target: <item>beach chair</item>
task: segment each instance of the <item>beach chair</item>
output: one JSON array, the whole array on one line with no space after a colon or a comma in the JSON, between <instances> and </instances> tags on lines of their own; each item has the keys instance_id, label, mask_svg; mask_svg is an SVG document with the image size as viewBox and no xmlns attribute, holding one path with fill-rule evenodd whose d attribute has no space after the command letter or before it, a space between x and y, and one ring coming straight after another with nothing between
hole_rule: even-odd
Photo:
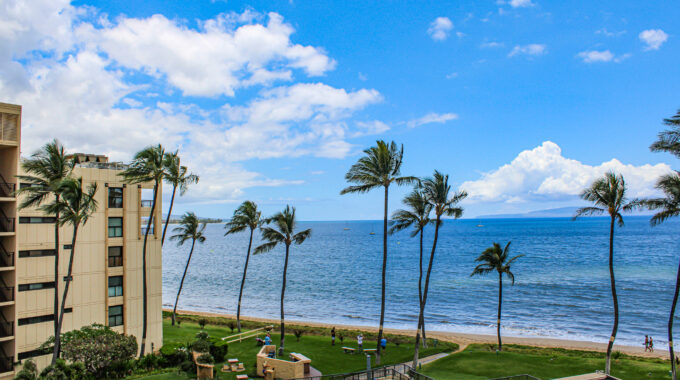
<instances>
[{"instance_id":1,"label":"beach chair","mask_svg":"<svg viewBox=\"0 0 680 380\"><path fill-rule=\"evenodd\" d=\"M223 366L221 371L224 372L231 372L231 368L230 368L229 364L226 364L226 362Z\"/></svg>"},{"instance_id":2,"label":"beach chair","mask_svg":"<svg viewBox=\"0 0 680 380\"><path fill-rule=\"evenodd\" d=\"M346 353L353 354L355 353L355 349L350 347L342 347L342 348L345 354Z\"/></svg>"},{"instance_id":3,"label":"beach chair","mask_svg":"<svg viewBox=\"0 0 680 380\"><path fill-rule=\"evenodd\" d=\"M239 372L244 371L245 371L244 363L239 363L237 369Z\"/></svg>"},{"instance_id":4,"label":"beach chair","mask_svg":"<svg viewBox=\"0 0 680 380\"><path fill-rule=\"evenodd\" d=\"M249 380L248 375L242 374L240 375L236 375L236 379L239 380Z\"/></svg>"},{"instance_id":5,"label":"beach chair","mask_svg":"<svg viewBox=\"0 0 680 380\"><path fill-rule=\"evenodd\" d=\"M231 371L234 372L238 372L238 365L236 364L231 364L230 367Z\"/></svg>"}]
</instances>

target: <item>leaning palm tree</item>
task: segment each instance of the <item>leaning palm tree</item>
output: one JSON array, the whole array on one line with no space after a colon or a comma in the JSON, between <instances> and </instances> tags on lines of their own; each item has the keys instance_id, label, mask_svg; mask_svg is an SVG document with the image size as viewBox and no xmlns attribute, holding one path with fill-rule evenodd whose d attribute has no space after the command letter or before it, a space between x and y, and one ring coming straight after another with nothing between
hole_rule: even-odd
<instances>
[{"instance_id":1,"label":"leaning palm tree","mask_svg":"<svg viewBox=\"0 0 680 380\"><path fill-rule=\"evenodd\" d=\"M480 263L475 268L470 276L483 275L496 271L499 276L498 310L497 321L498 350L502 351L501 329L502 288L503 288L502 278L504 273L510 278L513 286L515 280L514 275L511 271L511 264L517 259L524 255L517 255L511 258L509 257L510 241L506 244L505 248L501 248L500 244L494 242L492 246L486 249L475 261Z\"/></svg>"},{"instance_id":2,"label":"leaning palm tree","mask_svg":"<svg viewBox=\"0 0 680 380\"><path fill-rule=\"evenodd\" d=\"M257 203L250 201L244 201L234 212L234 214L231 220L225 224L226 231L225 236L231 234L243 231L248 227L250 234L248 247L239 294L237 309L237 327L239 332L241 332L240 316L242 296L245 283L249 260L252 244L254 231L262 225L263 221L261 217L261 212L257 207Z\"/></svg>"},{"instance_id":3,"label":"leaning palm tree","mask_svg":"<svg viewBox=\"0 0 680 380\"><path fill-rule=\"evenodd\" d=\"M162 234L161 245L163 245L171 216L177 187L180 191L180 196L185 194L190 184L198 183L199 179L199 176L188 172L188 167L180 165L180 158L177 151L175 152L166 154L164 160L164 166L166 171L165 180L172 185L172 193L168 212Z\"/></svg>"},{"instance_id":4,"label":"leaning palm tree","mask_svg":"<svg viewBox=\"0 0 680 380\"><path fill-rule=\"evenodd\" d=\"M432 207L435 214L435 230L424 287L422 300L419 313L419 320L423 320L429 288L430 278L436 249L438 240L439 230L443 223L442 216L452 217L456 219L463 215L463 208L458 206L458 203L465 199L468 194L464 191L455 192L451 195L451 187L448 182L449 177L435 170L433 177L422 180L422 186L425 197ZM417 368L419 353L420 330L416 334L415 350L413 364L413 368Z\"/></svg>"},{"instance_id":5,"label":"leaning palm tree","mask_svg":"<svg viewBox=\"0 0 680 380\"><path fill-rule=\"evenodd\" d=\"M400 173L403 157L403 145L399 148L395 142L387 143L379 139L374 147L364 150L365 156L361 157L346 173L345 178L348 182L356 184L342 190L340 194L355 193L364 193L380 187L384 187L384 214L383 237L383 252L381 298L381 309L378 335L377 339L379 343L383 335L386 290L387 248L388 220L388 192L391 184L404 185L419 182L416 177L409 176L401 177ZM381 347L378 343L376 355L376 363L380 364Z\"/></svg>"},{"instance_id":6,"label":"leaning palm tree","mask_svg":"<svg viewBox=\"0 0 680 380\"><path fill-rule=\"evenodd\" d=\"M60 335L64 316L66 300L72 278L73 263L76 249L77 234L80 226L84 226L92 215L97 210L98 204L94 197L97 191L97 183L90 184L85 190L83 187L82 178L76 179L70 178L66 178L58 185L57 189L61 197L59 203L52 203L41 207L41 210L52 215L59 213L60 217L56 222L60 226L67 224L71 225L73 231L68 269L67 274L65 279L66 283L64 287L58 318L57 328L53 350L52 365L56 363L60 349Z\"/></svg>"},{"instance_id":7,"label":"leaning palm tree","mask_svg":"<svg viewBox=\"0 0 680 380\"><path fill-rule=\"evenodd\" d=\"M195 213L191 212L187 212L182 217L179 223L179 226L173 229L174 235L170 237L170 240L176 240L178 246L181 246L190 239L192 243L189 255L179 287L172 315L172 326L174 326L176 318L176 311L178 302L193 253L196 242L203 243L206 239L204 235L204 231L206 227L206 222L201 223Z\"/></svg>"},{"instance_id":8,"label":"leaning palm tree","mask_svg":"<svg viewBox=\"0 0 680 380\"><path fill-rule=\"evenodd\" d=\"M609 214L610 220L609 247L609 271L614 310L614 323L611 335L608 344L605 367L605 373L609 376L611 368L611 355L618 328L619 317L618 300L616 291L613 261L614 237L615 225L618 224L621 228L624 224L621 212L629 211L636 207L635 203L629 203L626 197L626 185L623 177L612 172L608 172L602 177L594 181L591 186L582 191L581 198L592 203L596 206L583 207L578 209L572 219L574 220L581 216Z\"/></svg>"},{"instance_id":9,"label":"leaning palm tree","mask_svg":"<svg viewBox=\"0 0 680 380\"><path fill-rule=\"evenodd\" d=\"M142 337L140 347L140 357L144 355L146 340L148 320L147 316L148 312L147 277L147 245L148 237L156 207L159 190L161 184L166 174L164 166L165 150L160 144L156 146L150 146L135 154L133 160L129 165L127 169L120 174L126 183L135 184L153 182L153 201L144 236L142 255L142 275L143 279L142 286L143 315L142 328Z\"/></svg>"},{"instance_id":10,"label":"leaning palm tree","mask_svg":"<svg viewBox=\"0 0 680 380\"><path fill-rule=\"evenodd\" d=\"M405 210L397 210L392 216L390 234L409 228L413 228L410 234L412 238L419 234L419 280L418 284L419 306L422 302L423 261L423 240L425 227L433 222L430 218L432 207L423 193L420 189L416 188L404 198L403 203L409 207ZM423 343L426 342L424 318L419 321L418 328L422 331Z\"/></svg>"},{"instance_id":11,"label":"leaning palm tree","mask_svg":"<svg viewBox=\"0 0 680 380\"><path fill-rule=\"evenodd\" d=\"M311 234L311 228L295 233L296 221L295 212L295 208L287 205L284 210L265 220L266 225L273 224L274 228L270 227L261 227L262 238L268 242L259 246L255 249L254 254L264 253L270 251L280 243L285 244L285 255L281 293L280 308L281 317L280 326L280 340L279 355L283 355L285 337L284 308L284 300L286 285L286 279L289 256L290 246L293 242L298 245L302 244Z\"/></svg>"},{"instance_id":12,"label":"leaning palm tree","mask_svg":"<svg viewBox=\"0 0 680 380\"><path fill-rule=\"evenodd\" d=\"M19 209L45 205L48 200L53 204L59 204L61 200L61 195L58 190L61 181L70 176L74 165L72 160L67 159L64 152L64 148L58 140L54 140L44 146L40 150L32 154L30 158L21 162L22 169L27 174L16 176L22 184L28 184L28 186L20 186L17 194L23 196ZM60 245L59 224L55 222L54 233L55 240L54 271L54 316L59 314L59 297L58 293L59 275L59 249ZM57 337L58 320L54 318L54 333ZM59 209L55 208L54 216L56 221L60 219Z\"/></svg>"},{"instance_id":13,"label":"leaning palm tree","mask_svg":"<svg viewBox=\"0 0 680 380\"><path fill-rule=\"evenodd\" d=\"M663 123L671 128L671 129L663 131L658 134L658 139L650 146L650 150L654 152L668 152L680 158L680 110L673 116L663 120Z\"/></svg>"},{"instance_id":14,"label":"leaning palm tree","mask_svg":"<svg viewBox=\"0 0 680 380\"><path fill-rule=\"evenodd\" d=\"M664 193L665 197L661 198L648 199L641 201L641 205L653 210L661 210L651 217L650 224L654 226L658 225L670 218L680 216L680 173L674 171L674 173L662 176L657 182L656 187ZM669 350L672 373L672 379L676 380L676 367L673 343L673 326L675 311L680 291L680 265L679 263L676 278L675 290L668 322L668 332Z\"/></svg>"}]
</instances>

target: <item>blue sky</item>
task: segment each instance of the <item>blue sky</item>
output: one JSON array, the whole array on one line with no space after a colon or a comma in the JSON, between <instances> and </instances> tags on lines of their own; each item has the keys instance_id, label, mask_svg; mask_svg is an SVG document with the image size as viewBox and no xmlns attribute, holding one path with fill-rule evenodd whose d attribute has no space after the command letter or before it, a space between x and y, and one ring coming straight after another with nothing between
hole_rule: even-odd
<instances>
[{"instance_id":1,"label":"blue sky","mask_svg":"<svg viewBox=\"0 0 680 380\"><path fill-rule=\"evenodd\" d=\"M297 206L300 218L310 220L382 218L381 193L340 196L346 170L378 138L405 144L404 175L428 176L435 168L449 174L454 185L470 192L465 215L509 213L581 204L576 194L605 170L616 170L626 176L632 197L652 195L655 178L679 165L673 157L648 151L664 119L680 109L680 57L677 20L680 10L670 2L563 2L535 0L407 2L231 1L69 1L2 2L0 14L0 101L24 104L23 155L28 154L51 138L60 138L69 150L106 154L123 162L144 146L159 142L182 151L183 162L201 176L201 182L177 202L176 213L192 210L203 216L226 217L245 199L256 200L268 214L289 203ZM391 207L393 211L409 188L393 189Z\"/></svg>"}]
</instances>

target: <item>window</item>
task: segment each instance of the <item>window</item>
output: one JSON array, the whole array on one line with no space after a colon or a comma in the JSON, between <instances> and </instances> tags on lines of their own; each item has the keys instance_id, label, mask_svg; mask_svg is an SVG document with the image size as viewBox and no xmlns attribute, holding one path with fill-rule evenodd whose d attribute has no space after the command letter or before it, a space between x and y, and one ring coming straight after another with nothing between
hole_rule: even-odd
<instances>
[{"instance_id":1,"label":"window","mask_svg":"<svg viewBox=\"0 0 680 380\"><path fill-rule=\"evenodd\" d=\"M109 247L108 250L108 266L111 267L118 267L123 266L123 252L122 247L118 246L116 247Z\"/></svg>"},{"instance_id":2,"label":"window","mask_svg":"<svg viewBox=\"0 0 680 380\"><path fill-rule=\"evenodd\" d=\"M109 187L109 194L108 196L109 208L122 208L123 206L123 188Z\"/></svg>"},{"instance_id":3,"label":"window","mask_svg":"<svg viewBox=\"0 0 680 380\"><path fill-rule=\"evenodd\" d=\"M41 185L40 184L30 183L20 183L19 188L22 189L34 187L41 187Z\"/></svg>"},{"instance_id":4,"label":"window","mask_svg":"<svg viewBox=\"0 0 680 380\"><path fill-rule=\"evenodd\" d=\"M64 246L63 244L63 249L66 250L70 250L72 249L72 245L70 244L65 244Z\"/></svg>"},{"instance_id":5,"label":"window","mask_svg":"<svg viewBox=\"0 0 680 380\"><path fill-rule=\"evenodd\" d=\"M22 258L38 257L53 256L55 255L55 251L52 249L47 249L43 250L24 250L19 252L19 257Z\"/></svg>"},{"instance_id":6,"label":"window","mask_svg":"<svg viewBox=\"0 0 680 380\"><path fill-rule=\"evenodd\" d=\"M108 221L108 237L122 237L123 235L123 221L121 217L110 217Z\"/></svg>"},{"instance_id":7,"label":"window","mask_svg":"<svg viewBox=\"0 0 680 380\"><path fill-rule=\"evenodd\" d=\"M123 307L124 306L121 305L117 306L113 306L109 307L108 325L111 327L123 325Z\"/></svg>"},{"instance_id":8,"label":"window","mask_svg":"<svg viewBox=\"0 0 680 380\"><path fill-rule=\"evenodd\" d=\"M123 296L123 277L121 276L113 276L108 278L108 296L111 297L116 297Z\"/></svg>"},{"instance_id":9,"label":"window","mask_svg":"<svg viewBox=\"0 0 680 380\"><path fill-rule=\"evenodd\" d=\"M19 219L19 223L26 224L36 224L53 223L56 221L55 217L20 217Z\"/></svg>"},{"instance_id":10,"label":"window","mask_svg":"<svg viewBox=\"0 0 680 380\"><path fill-rule=\"evenodd\" d=\"M54 288L54 282L42 282L42 283L20 284L18 290L21 291L30 291L35 290L50 289Z\"/></svg>"},{"instance_id":11,"label":"window","mask_svg":"<svg viewBox=\"0 0 680 380\"><path fill-rule=\"evenodd\" d=\"M147 228L149 221L149 217L141 217L140 220L140 225L141 235L146 235ZM153 235L154 233L155 222L152 217L151 225L149 229L149 235Z\"/></svg>"},{"instance_id":12,"label":"window","mask_svg":"<svg viewBox=\"0 0 680 380\"><path fill-rule=\"evenodd\" d=\"M54 314L51 314L47 315L39 316L24 318L20 318L18 321L18 325L20 326L24 325L42 323L40 322L54 321ZM72 308L65 308L64 311L66 313L70 313L72 312Z\"/></svg>"},{"instance_id":13,"label":"window","mask_svg":"<svg viewBox=\"0 0 680 380\"><path fill-rule=\"evenodd\" d=\"M33 350L19 353L18 356L18 360L22 360L32 358L34 357L46 355L51 353L49 350L45 349L39 349L41 348Z\"/></svg>"}]
</instances>

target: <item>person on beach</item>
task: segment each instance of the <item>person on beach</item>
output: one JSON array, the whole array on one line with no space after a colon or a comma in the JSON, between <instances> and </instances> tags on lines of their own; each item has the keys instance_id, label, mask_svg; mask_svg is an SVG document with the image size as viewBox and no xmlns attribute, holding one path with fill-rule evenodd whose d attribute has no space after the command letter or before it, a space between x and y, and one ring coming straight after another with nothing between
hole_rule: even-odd
<instances>
[{"instance_id":1,"label":"person on beach","mask_svg":"<svg viewBox=\"0 0 680 380\"><path fill-rule=\"evenodd\" d=\"M654 351L653 344L653 339L650 335L649 340L649 351L652 352Z\"/></svg>"},{"instance_id":2,"label":"person on beach","mask_svg":"<svg viewBox=\"0 0 680 380\"><path fill-rule=\"evenodd\" d=\"M645 352L647 352L649 348L649 339L648 335L645 335L645 343L644 341L645 348Z\"/></svg>"},{"instance_id":3,"label":"person on beach","mask_svg":"<svg viewBox=\"0 0 680 380\"><path fill-rule=\"evenodd\" d=\"M334 326L331 330L331 342L334 347L336 335L335 327Z\"/></svg>"},{"instance_id":4,"label":"person on beach","mask_svg":"<svg viewBox=\"0 0 680 380\"><path fill-rule=\"evenodd\" d=\"M363 335L360 333L357 337L357 341L358 347L360 351L363 350Z\"/></svg>"}]
</instances>

